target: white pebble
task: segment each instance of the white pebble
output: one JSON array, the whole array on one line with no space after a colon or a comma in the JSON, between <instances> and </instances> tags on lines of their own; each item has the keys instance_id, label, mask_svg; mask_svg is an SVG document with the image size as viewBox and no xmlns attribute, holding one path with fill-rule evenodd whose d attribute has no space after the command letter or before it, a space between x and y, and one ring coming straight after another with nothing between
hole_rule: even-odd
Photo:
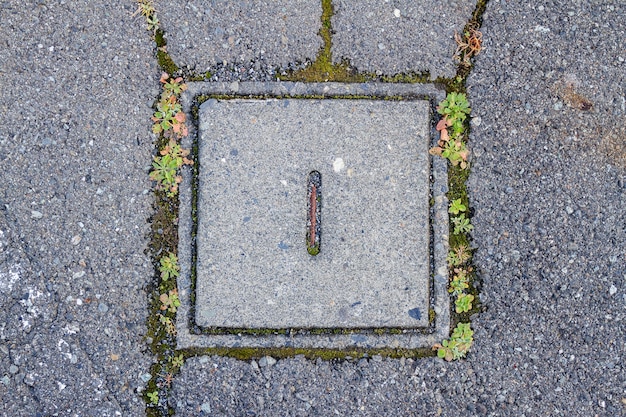
<instances>
[{"instance_id":1,"label":"white pebble","mask_svg":"<svg viewBox=\"0 0 626 417\"><path fill-rule=\"evenodd\" d=\"M338 173L339 172L343 169L345 168L345 164L342 158L336 158L333 163L333 170Z\"/></svg>"},{"instance_id":2,"label":"white pebble","mask_svg":"<svg viewBox=\"0 0 626 417\"><path fill-rule=\"evenodd\" d=\"M31 218L36 219L40 219L44 216L43 215L41 212L37 211L31 211Z\"/></svg>"},{"instance_id":3,"label":"white pebble","mask_svg":"<svg viewBox=\"0 0 626 417\"><path fill-rule=\"evenodd\" d=\"M616 294L617 293L617 289L615 285L611 285L610 289L609 290L610 295L612 296Z\"/></svg>"},{"instance_id":4,"label":"white pebble","mask_svg":"<svg viewBox=\"0 0 626 417\"><path fill-rule=\"evenodd\" d=\"M397 18L401 17L401 11L398 9L394 9L394 16Z\"/></svg>"}]
</instances>

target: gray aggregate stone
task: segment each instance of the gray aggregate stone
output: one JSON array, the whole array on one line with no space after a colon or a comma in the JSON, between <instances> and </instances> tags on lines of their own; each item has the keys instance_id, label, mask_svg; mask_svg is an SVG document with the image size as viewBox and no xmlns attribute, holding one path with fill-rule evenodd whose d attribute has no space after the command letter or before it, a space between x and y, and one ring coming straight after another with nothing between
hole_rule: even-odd
<instances>
[{"instance_id":1,"label":"gray aggregate stone","mask_svg":"<svg viewBox=\"0 0 626 417\"><path fill-rule=\"evenodd\" d=\"M435 0L408 0L392 1L369 0L363 1L339 0L333 2L335 14L332 19L332 26L334 31L332 53L334 62L339 63L345 59L360 71L390 75L399 73L428 72L433 80L439 77L453 77L456 72L456 64L451 58L457 48L454 39L454 32L462 32L464 25L468 21L475 6L475 2L468 0L458 0L443 2Z\"/></svg>"}]
</instances>

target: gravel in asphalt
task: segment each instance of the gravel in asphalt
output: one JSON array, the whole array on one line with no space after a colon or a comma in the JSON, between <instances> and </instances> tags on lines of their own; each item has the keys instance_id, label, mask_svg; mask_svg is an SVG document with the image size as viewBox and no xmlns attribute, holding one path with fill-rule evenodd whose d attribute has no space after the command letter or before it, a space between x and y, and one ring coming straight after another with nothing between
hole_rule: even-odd
<instances>
[{"instance_id":1,"label":"gravel in asphalt","mask_svg":"<svg viewBox=\"0 0 626 417\"><path fill-rule=\"evenodd\" d=\"M253 362L221 357L190 358L174 382L169 401L179 416L283 415L303 416L352 415L626 416L625 328L626 294L625 168L624 157L626 8L622 0L525 1L491 0L484 16L484 49L467 83L473 111L471 143L475 158L469 184L474 226L475 262L482 278L481 297L487 310L474 318L475 343L467 360L449 364L433 358L414 361L375 357L364 360L328 361L293 358ZM144 415L144 404L139 395L151 359L142 340L147 310L144 286L153 272L145 253L151 199L147 172L153 147L148 132L152 100L158 95L158 72L149 37L130 16L134 6L100 2L44 3L29 6L10 0L0 6L0 101L4 118L0 128L0 204L0 415ZM246 74L256 67L248 60L240 64ZM292 58L277 58L264 66L281 65Z\"/></svg>"},{"instance_id":2,"label":"gravel in asphalt","mask_svg":"<svg viewBox=\"0 0 626 417\"><path fill-rule=\"evenodd\" d=\"M170 401L179 416L204 415L254 415L325 416L341 415L518 416L557 415L580 416L626 416L625 323L626 313L626 187L624 129L626 90L624 51L626 12L623 2L529 2L525 1L490 1L483 19L484 49L467 83L473 111L471 145L475 155L469 185L474 227L475 262L482 280L481 295L486 311L474 317L475 343L467 360L449 364L433 359L413 361L391 359L331 362L294 358L282 359L270 368L218 356L189 359L176 380Z\"/></svg>"},{"instance_id":3,"label":"gravel in asphalt","mask_svg":"<svg viewBox=\"0 0 626 417\"><path fill-rule=\"evenodd\" d=\"M16 1L5 1L0 8L0 40L0 106L4 121L0 125L0 201L4 219L0 226L7 243L0 251L9 254L2 267L17 270L18 279L7 289L6 270L0 273L0 379L0 415L15 416L56 415L142 415L146 406L138 393L145 386L139 375L146 373L151 361L144 341L147 298L145 287L154 272L149 258L145 253L152 199L147 173L154 147L149 133L152 100L158 95L158 70L152 52L153 44L141 21L133 18L134 5L84 1L26 4Z\"/></svg>"}]
</instances>

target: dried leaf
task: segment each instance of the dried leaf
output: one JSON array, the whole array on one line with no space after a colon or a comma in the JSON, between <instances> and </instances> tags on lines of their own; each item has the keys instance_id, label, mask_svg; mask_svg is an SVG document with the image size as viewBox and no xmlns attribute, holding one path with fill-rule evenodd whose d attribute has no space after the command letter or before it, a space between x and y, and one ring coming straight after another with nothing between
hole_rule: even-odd
<instances>
[{"instance_id":1,"label":"dried leaf","mask_svg":"<svg viewBox=\"0 0 626 417\"><path fill-rule=\"evenodd\" d=\"M443 118L437 123L436 128L437 131L441 131L445 129L446 129L447 125L448 126L445 118Z\"/></svg>"},{"instance_id":2,"label":"dried leaf","mask_svg":"<svg viewBox=\"0 0 626 417\"><path fill-rule=\"evenodd\" d=\"M447 129L442 129L440 132L440 141L445 143L449 141L449 135Z\"/></svg>"},{"instance_id":3,"label":"dried leaf","mask_svg":"<svg viewBox=\"0 0 626 417\"><path fill-rule=\"evenodd\" d=\"M440 147L434 147L429 150L429 154L436 156L441 156L443 149Z\"/></svg>"},{"instance_id":4,"label":"dried leaf","mask_svg":"<svg viewBox=\"0 0 626 417\"><path fill-rule=\"evenodd\" d=\"M161 75L160 80L161 83L166 83L169 77L169 74L165 72L164 71Z\"/></svg>"}]
</instances>

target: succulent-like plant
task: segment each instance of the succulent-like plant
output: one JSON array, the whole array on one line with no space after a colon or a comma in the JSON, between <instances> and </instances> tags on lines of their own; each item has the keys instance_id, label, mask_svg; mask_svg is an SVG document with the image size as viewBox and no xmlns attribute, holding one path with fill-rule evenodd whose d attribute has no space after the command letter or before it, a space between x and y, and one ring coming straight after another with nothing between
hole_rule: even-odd
<instances>
[{"instance_id":1,"label":"succulent-like plant","mask_svg":"<svg viewBox=\"0 0 626 417\"><path fill-rule=\"evenodd\" d=\"M471 328L469 323L459 323L454 329L450 339L444 341L440 344L435 344L432 349L437 350L437 356L448 361L456 360L466 356L470 349L473 342L473 331Z\"/></svg>"},{"instance_id":2,"label":"succulent-like plant","mask_svg":"<svg viewBox=\"0 0 626 417\"><path fill-rule=\"evenodd\" d=\"M458 313L462 313L470 311L472 307L472 303L474 299L474 296L470 294L466 294L462 293L457 296L457 298L455 302L455 311Z\"/></svg>"}]
</instances>

